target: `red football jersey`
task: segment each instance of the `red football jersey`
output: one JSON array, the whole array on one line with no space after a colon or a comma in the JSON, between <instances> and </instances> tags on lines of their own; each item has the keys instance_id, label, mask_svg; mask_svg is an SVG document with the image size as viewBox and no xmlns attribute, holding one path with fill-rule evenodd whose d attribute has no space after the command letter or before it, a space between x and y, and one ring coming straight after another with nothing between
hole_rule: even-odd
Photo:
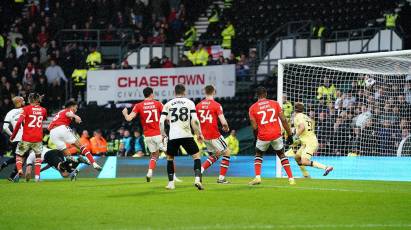
<instances>
[{"instance_id":1,"label":"red football jersey","mask_svg":"<svg viewBox=\"0 0 411 230\"><path fill-rule=\"evenodd\" d=\"M198 103L196 107L197 115L199 117L202 133L205 139L207 140L216 139L220 137L221 135L218 128L218 116L223 113L222 106L217 102L213 100L205 99Z\"/></svg>"},{"instance_id":2,"label":"red football jersey","mask_svg":"<svg viewBox=\"0 0 411 230\"><path fill-rule=\"evenodd\" d=\"M21 115L25 118L24 119L23 133L22 140L26 142L34 143L38 142L42 142L43 136L43 122L47 117L47 113L46 109L38 105L34 106L33 105L29 105L24 107L23 106L23 111Z\"/></svg>"},{"instance_id":3,"label":"red football jersey","mask_svg":"<svg viewBox=\"0 0 411 230\"><path fill-rule=\"evenodd\" d=\"M50 124L49 123L48 130L51 130L56 127L63 125L68 126L71 124L72 118L67 117L67 113L69 112L73 112L69 109L64 109L60 111L55 115L55 116Z\"/></svg>"},{"instance_id":4,"label":"red football jersey","mask_svg":"<svg viewBox=\"0 0 411 230\"><path fill-rule=\"evenodd\" d=\"M132 112L135 112L137 116L138 114L140 117L140 121L143 128L144 136L149 137L160 135L161 135L159 122L161 113L163 107L162 103L159 102L155 100L144 100L141 102L136 104L133 108Z\"/></svg>"},{"instance_id":5,"label":"red football jersey","mask_svg":"<svg viewBox=\"0 0 411 230\"><path fill-rule=\"evenodd\" d=\"M273 100L264 99L258 101L252 105L249 109L249 113L250 119L254 119L256 121L258 128L258 134L257 136L259 140L265 141L269 141L274 140L281 137L281 128L279 119L279 115L282 111L281 107L280 107L279 103Z\"/></svg>"}]
</instances>

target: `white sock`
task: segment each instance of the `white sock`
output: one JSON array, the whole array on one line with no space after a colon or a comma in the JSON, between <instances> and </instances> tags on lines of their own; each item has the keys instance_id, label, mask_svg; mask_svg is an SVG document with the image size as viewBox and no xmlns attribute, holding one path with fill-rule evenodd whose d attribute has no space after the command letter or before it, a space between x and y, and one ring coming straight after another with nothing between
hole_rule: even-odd
<instances>
[{"instance_id":1,"label":"white sock","mask_svg":"<svg viewBox=\"0 0 411 230\"><path fill-rule=\"evenodd\" d=\"M220 180L224 180L225 178L225 176L221 175L220 174L218 179Z\"/></svg>"},{"instance_id":2,"label":"white sock","mask_svg":"<svg viewBox=\"0 0 411 230\"><path fill-rule=\"evenodd\" d=\"M148 169L147 176L149 177L153 176L151 175L153 174L152 169Z\"/></svg>"},{"instance_id":3,"label":"white sock","mask_svg":"<svg viewBox=\"0 0 411 230\"><path fill-rule=\"evenodd\" d=\"M261 176L260 175L256 175L255 178L257 179L261 179Z\"/></svg>"},{"instance_id":4,"label":"white sock","mask_svg":"<svg viewBox=\"0 0 411 230\"><path fill-rule=\"evenodd\" d=\"M200 179L200 177L195 177L195 183L202 181Z\"/></svg>"},{"instance_id":5,"label":"white sock","mask_svg":"<svg viewBox=\"0 0 411 230\"><path fill-rule=\"evenodd\" d=\"M204 170L203 166L202 168L201 166L201 172L203 175Z\"/></svg>"}]
</instances>

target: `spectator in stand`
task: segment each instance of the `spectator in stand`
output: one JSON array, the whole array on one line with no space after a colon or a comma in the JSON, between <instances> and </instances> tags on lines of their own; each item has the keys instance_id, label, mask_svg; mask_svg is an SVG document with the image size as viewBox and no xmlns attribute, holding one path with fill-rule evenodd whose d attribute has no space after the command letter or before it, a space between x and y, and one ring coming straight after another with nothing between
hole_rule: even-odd
<instances>
[{"instance_id":1,"label":"spectator in stand","mask_svg":"<svg viewBox=\"0 0 411 230\"><path fill-rule=\"evenodd\" d=\"M34 67L33 66L31 62L28 62L28 63L24 71L24 74L22 82L24 88L29 89L31 89L34 85L34 80L35 82L34 76L36 72Z\"/></svg>"},{"instance_id":2,"label":"spectator in stand","mask_svg":"<svg viewBox=\"0 0 411 230\"><path fill-rule=\"evenodd\" d=\"M361 114L360 114L356 117L354 119L355 126L360 128L364 128L367 123L371 120L372 114L370 109L368 109L366 105L362 105L361 108Z\"/></svg>"},{"instance_id":3,"label":"spectator in stand","mask_svg":"<svg viewBox=\"0 0 411 230\"><path fill-rule=\"evenodd\" d=\"M327 103L332 101L336 99L336 92L337 90L334 84L330 84L330 80L328 78L324 78L323 83L317 90L317 100L324 102L324 101Z\"/></svg>"},{"instance_id":4,"label":"spectator in stand","mask_svg":"<svg viewBox=\"0 0 411 230\"><path fill-rule=\"evenodd\" d=\"M186 56L187 54L188 61L189 59L194 67L195 64L196 66L198 53L196 45L192 45L190 49L187 53Z\"/></svg>"},{"instance_id":5,"label":"spectator in stand","mask_svg":"<svg viewBox=\"0 0 411 230\"><path fill-rule=\"evenodd\" d=\"M185 32L183 37L184 41L184 46L186 50L192 49L193 46L197 38L197 31L195 26L193 25L192 24L186 32ZM189 58L190 60L190 57Z\"/></svg>"},{"instance_id":6,"label":"spectator in stand","mask_svg":"<svg viewBox=\"0 0 411 230\"><path fill-rule=\"evenodd\" d=\"M87 66L88 64L89 70L99 69L98 68L100 64L101 66L102 60L102 56L100 52L99 53L94 45L93 47L91 47L90 53L88 55L86 61Z\"/></svg>"},{"instance_id":7,"label":"spectator in stand","mask_svg":"<svg viewBox=\"0 0 411 230\"><path fill-rule=\"evenodd\" d=\"M236 64L236 76L242 80L246 80L249 76L249 69L250 69L248 65L247 64L248 62L246 57L245 54L241 54L240 58Z\"/></svg>"},{"instance_id":8,"label":"spectator in stand","mask_svg":"<svg viewBox=\"0 0 411 230\"><path fill-rule=\"evenodd\" d=\"M206 66L207 64L209 54L207 50L204 47L202 43L199 43L198 46L197 53L195 61L195 65L198 66Z\"/></svg>"},{"instance_id":9,"label":"spectator in stand","mask_svg":"<svg viewBox=\"0 0 411 230\"><path fill-rule=\"evenodd\" d=\"M18 38L16 40L17 45L15 47L16 54L16 58L18 58L23 54L23 50L24 48L27 52L28 48L27 45L25 45L22 39Z\"/></svg>"},{"instance_id":10,"label":"spectator in stand","mask_svg":"<svg viewBox=\"0 0 411 230\"><path fill-rule=\"evenodd\" d=\"M356 102L356 98L353 95L352 91L350 91L352 90L348 91L346 95L345 94L344 98L342 102L342 105L343 109L347 110L348 109L354 106Z\"/></svg>"},{"instance_id":11,"label":"spectator in stand","mask_svg":"<svg viewBox=\"0 0 411 230\"><path fill-rule=\"evenodd\" d=\"M30 60L30 57L27 51L29 51L25 48L23 48L22 51L22 53L18 59L19 67L24 68L25 68Z\"/></svg>"},{"instance_id":12,"label":"spectator in stand","mask_svg":"<svg viewBox=\"0 0 411 230\"><path fill-rule=\"evenodd\" d=\"M121 139L119 139L114 131L112 131L109 136L108 140L107 141L107 155L110 155L115 156L119 155L120 146L121 142Z\"/></svg>"},{"instance_id":13,"label":"spectator in stand","mask_svg":"<svg viewBox=\"0 0 411 230\"><path fill-rule=\"evenodd\" d=\"M80 141L81 146L84 146L86 149L91 150L90 136L88 130L83 130L79 141Z\"/></svg>"},{"instance_id":14,"label":"spectator in stand","mask_svg":"<svg viewBox=\"0 0 411 230\"><path fill-rule=\"evenodd\" d=\"M140 132L136 130L135 132L134 130L134 137L132 141L133 143L134 156L133 154L132 157L142 157L144 155L143 151L145 147L144 146L144 138L142 137Z\"/></svg>"},{"instance_id":15,"label":"spectator in stand","mask_svg":"<svg viewBox=\"0 0 411 230\"><path fill-rule=\"evenodd\" d=\"M282 105L283 111L283 113L289 123L290 123L291 116L293 111L293 106L291 102L291 101L288 100L287 94L283 94L282 98L283 102L282 101L283 107Z\"/></svg>"},{"instance_id":16,"label":"spectator in stand","mask_svg":"<svg viewBox=\"0 0 411 230\"><path fill-rule=\"evenodd\" d=\"M186 55L183 55L179 61L178 66L179 67L189 67L193 66L192 62L188 59Z\"/></svg>"},{"instance_id":17,"label":"spectator in stand","mask_svg":"<svg viewBox=\"0 0 411 230\"><path fill-rule=\"evenodd\" d=\"M219 63L219 60L214 60L212 55L209 55L208 57L207 66L217 65L221 65L221 63Z\"/></svg>"},{"instance_id":18,"label":"spectator in stand","mask_svg":"<svg viewBox=\"0 0 411 230\"><path fill-rule=\"evenodd\" d=\"M173 68L174 66L174 65L169 58L170 57L164 56L163 57L161 62L162 68Z\"/></svg>"},{"instance_id":19,"label":"spectator in stand","mask_svg":"<svg viewBox=\"0 0 411 230\"><path fill-rule=\"evenodd\" d=\"M73 93L72 98L73 96L76 100L79 96L80 99L77 101L85 101L85 96L87 80L87 71L88 70L79 68L80 69L75 68L71 76L72 80L73 88Z\"/></svg>"},{"instance_id":20,"label":"spectator in stand","mask_svg":"<svg viewBox=\"0 0 411 230\"><path fill-rule=\"evenodd\" d=\"M129 65L128 61L126 60L124 60L122 64L122 69L133 69L133 67Z\"/></svg>"},{"instance_id":21,"label":"spectator in stand","mask_svg":"<svg viewBox=\"0 0 411 230\"><path fill-rule=\"evenodd\" d=\"M95 130L93 136L90 140L91 149L91 153L94 155L100 155L105 156L105 155L107 152L107 143L103 136L102 135L102 131L100 130Z\"/></svg>"},{"instance_id":22,"label":"spectator in stand","mask_svg":"<svg viewBox=\"0 0 411 230\"><path fill-rule=\"evenodd\" d=\"M63 98L62 95L63 97L64 90L62 81L66 82L67 83L68 81L62 69L59 65L58 66L53 58L50 62L50 66L48 67L47 68L45 73L51 94L50 93L51 100L60 104Z\"/></svg>"},{"instance_id":23,"label":"spectator in stand","mask_svg":"<svg viewBox=\"0 0 411 230\"><path fill-rule=\"evenodd\" d=\"M43 24L43 26L41 26L41 30L39 34L38 32L37 38L38 44L41 46L48 41L49 37L48 33L46 32L46 28Z\"/></svg>"},{"instance_id":24,"label":"spectator in stand","mask_svg":"<svg viewBox=\"0 0 411 230\"><path fill-rule=\"evenodd\" d=\"M160 58L156 57L153 58L153 60L152 58L146 68L162 68L161 62Z\"/></svg>"},{"instance_id":25,"label":"spectator in stand","mask_svg":"<svg viewBox=\"0 0 411 230\"><path fill-rule=\"evenodd\" d=\"M131 138L129 130L124 130L124 137L122 138L122 142L124 146L124 156L127 156L132 155L133 149L132 142L131 144L132 140L132 136Z\"/></svg>"},{"instance_id":26,"label":"spectator in stand","mask_svg":"<svg viewBox=\"0 0 411 230\"><path fill-rule=\"evenodd\" d=\"M225 27L221 33L222 40L221 47L225 49L231 49L232 45L232 40L235 36L235 30L233 25L232 25L231 21L227 21Z\"/></svg>"},{"instance_id":27,"label":"spectator in stand","mask_svg":"<svg viewBox=\"0 0 411 230\"><path fill-rule=\"evenodd\" d=\"M238 154L240 149L239 148L239 141L236 136L236 130L231 130L230 135L225 139L227 143L228 147L230 150L230 154L232 155L236 155Z\"/></svg>"},{"instance_id":28,"label":"spectator in stand","mask_svg":"<svg viewBox=\"0 0 411 230\"><path fill-rule=\"evenodd\" d=\"M227 64L237 64L238 61L235 56L234 53L230 53L230 54L227 60Z\"/></svg>"}]
</instances>

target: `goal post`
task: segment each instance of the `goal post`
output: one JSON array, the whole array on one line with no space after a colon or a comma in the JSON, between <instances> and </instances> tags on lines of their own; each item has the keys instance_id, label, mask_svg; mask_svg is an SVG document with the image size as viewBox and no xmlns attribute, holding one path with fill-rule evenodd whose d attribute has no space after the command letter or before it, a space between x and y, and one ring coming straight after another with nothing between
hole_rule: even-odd
<instances>
[{"instance_id":1,"label":"goal post","mask_svg":"<svg viewBox=\"0 0 411 230\"><path fill-rule=\"evenodd\" d=\"M328 56L309 58L288 59L278 60L277 99L282 106L285 102L293 106L295 102L302 102L305 106L305 113L315 121L315 130L320 146L316 154L317 159L325 163L334 164L336 169L331 178L352 179L397 179L411 180L411 175L398 175L394 172L388 171L398 160L411 162L409 148L403 148L410 142L411 104L411 50L398 51L335 56ZM276 177L282 177L281 165L277 163ZM353 172L365 166L367 167L363 175ZM293 170L298 176L299 170L294 164ZM292 115L288 117L292 125ZM387 166L381 168L381 164ZM379 170L385 173L375 172Z\"/></svg>"}]
</instances>

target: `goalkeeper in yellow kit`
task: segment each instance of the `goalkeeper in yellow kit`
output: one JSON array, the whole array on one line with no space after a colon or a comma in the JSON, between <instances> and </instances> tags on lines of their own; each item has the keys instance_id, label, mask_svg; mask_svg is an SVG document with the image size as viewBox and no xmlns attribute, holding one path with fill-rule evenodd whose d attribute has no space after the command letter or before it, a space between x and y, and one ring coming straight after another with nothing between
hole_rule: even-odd
<instances>
[{"instance_id":1,"label":"goalkeeper in yellow kit","mask_svg":"<svg viewBox=\"0 0 411 230\"><path fill-rule=\"evenodd\" d=\"M327 176L333 169L333 167L324 165L318 162L311 160L311 157L315 154L318 149L318 140L315 134L314 129L314 123L312 119L308 116L303 113L304 109L304 104L298 102L294 104L295 112L293 121L295 129L294 144L300 144L301 146L297 151L295 155L295 159L299 166L305 178L309 178L310 177L308 172L305 168L305 166L309 166L325 170L323 176Z\"/></svg>"}]
</instances>

